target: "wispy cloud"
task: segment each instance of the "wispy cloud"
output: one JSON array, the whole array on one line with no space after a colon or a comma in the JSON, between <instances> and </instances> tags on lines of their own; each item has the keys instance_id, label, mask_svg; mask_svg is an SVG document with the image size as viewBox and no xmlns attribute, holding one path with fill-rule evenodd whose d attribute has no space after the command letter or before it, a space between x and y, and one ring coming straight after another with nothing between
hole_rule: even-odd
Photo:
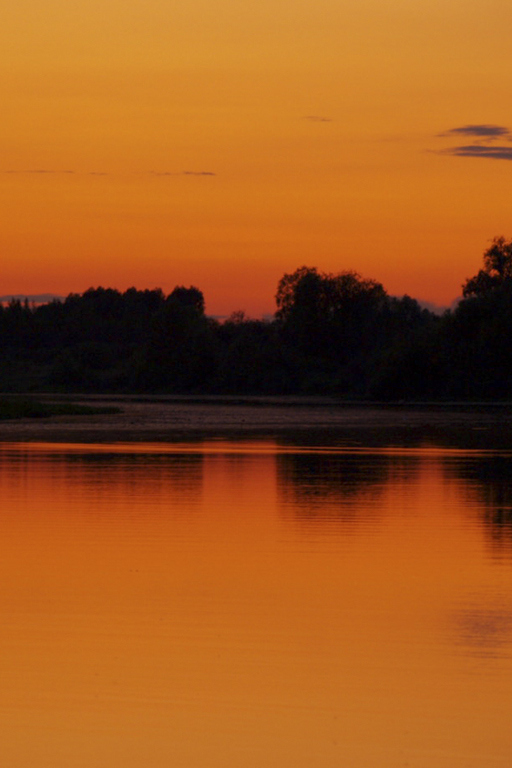
<instances>
[{"instance_id":1,"label":"wispy cloud","mask_svg":"<svg viewBox=\"0 0 512 768\"><path fill-rule=\"evenodd\" d=\"M438 154L456 157L465 157L512 161L512 134L509 128L505 126L490 124L469 124L450 129L439 134L438 137L445 138L459 138L473 139L473 143L447 147L434 151ZM498 142L509 141L509 145Z\"/></svg>"},{"instance_id":2,"label":"wispy cloud","mask_svg":"<svg viewBox=\"0 0 512 768\"><path fill-rule=\"evenodd\" d=\"M111 175L106 172L100 171L79 172L72 170L32 169L26 170L23 169L19 170L13 169L1 171L2 174L13 175L64 175L87 176L106 176Z\"/></svg>"},{"instance_id":3,"label":"wispy cloud","mask_svg":"<svg viewBox=\"0 0 512 768\"><path fill-rule=\"evenodd\" d=\"M43 175L64 174L68 175L76 173L74 170L67 170L35 169L29 169L27 170L6 170L2 172L5 174L34 174Z\"/></svg>"},{"instance_id":4,"label":"wispy cloud","mask_svg":"<svg viewBox=\"0 0 512 768\"><path fill-rule=\"evenodd\" d=\"M323 123L332 122L332 118L316 115L308 115L303 118L304 119L313 122L318 122Z\"/></svg>"},{"instance_id":5,"label":"wispy cloud","mask_svg":"<svg viewBox=\"0 0 512 768\"><path fill-rule=\"evenodd\" d=\"M92 176L97 177L136 175L141 175L137 173L133 174L128 171L123 174L114 174L103 171L81 171L54 169L44 169L16 169L0 170L0 174L7 175L38 175L42 176L59 175L73 175L79 177L88 177ZM143 172L142 175L146 175L166 177L182 177L186 176L197 177L215 177L217 174L211 171L203 170L196 171L192 170L185 170L183 171L155 171Z\"/></svg>"},{"instance_id":6,"label":"wispy cloud","mask_svg":"<svg viewBox=\"0 0 512 768\"><path fill-rule=\"evenodd\" d=\"M438 152L440 154L462 157L484 158L500 160L507 160L512 161L512 146L486 145L464 145L445 149Z\"/></svg>"},{"instance_id":7,"label":"wispy cloud","mask_svg":"<svg viewBox=\"0 0 512 768\"><path fill-rule=\"evenodd\" d=\"M502 126L489 124L472 124L450 129L442 133L438 134L440 137L461 136L475 137L485 139L496 139L502 137L511 137L510 131L506 126Z\"/></svg>"},{"instance_id":8,"label":"wispy cloud","mask_svg":"<svg viewBox=\"0 0 512 768\"><path fill-rule=\"evenodd\" d=\"M152 171L150 175L167 177L192 176L207 176L212 177L217 175L216 173L209 171L189 171L174 172L170 171Z\"/></svg>"}]
</instances>

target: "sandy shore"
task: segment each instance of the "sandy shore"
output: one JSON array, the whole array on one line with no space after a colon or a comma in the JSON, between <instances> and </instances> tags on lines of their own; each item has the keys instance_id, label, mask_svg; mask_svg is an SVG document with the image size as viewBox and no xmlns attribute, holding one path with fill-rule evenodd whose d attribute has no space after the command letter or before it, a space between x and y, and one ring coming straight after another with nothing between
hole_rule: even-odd
<instances>
[{"instance_id":1,"label":"sandy shore","mask_svg":"<svg viewBox=\"0 0 512 768\"><path fill-rule=\"evenodd\" d=\"M512 405L455 404L389 405L344 404L324 398L181 398L160 396L151 398L86 396L73 399L79 402L118 406L121 410L119 414L90 416L66 416L0 422L0 442L36 441L51 442L134 442L175 441L213 437L239 439L261 436L288 442L368 444L385 442L389 444L463 444L469 447L512 447ZM61 399L54 397L45 395L43 399Z\"/></svg>"}]
</instances>

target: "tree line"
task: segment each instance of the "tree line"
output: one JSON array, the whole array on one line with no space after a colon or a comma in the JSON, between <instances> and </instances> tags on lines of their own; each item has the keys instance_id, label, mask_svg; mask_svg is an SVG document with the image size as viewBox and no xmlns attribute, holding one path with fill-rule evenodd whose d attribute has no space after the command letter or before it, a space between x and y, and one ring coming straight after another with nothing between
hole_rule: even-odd
<instances>
[{"instance_id":1,"label":"tree line","mask_svg":"<svg viewBox=\"0 0 512 768\"><path fill-rule=\"evenodd\" d=\"M160 290L95 288L38 306L16 300L0 308L0 391L128 392L209 394L327 394L342 397L386 400L407 399L504 399L512 397L512 242L499 236L484 253L483 268L462 285L462 301L439 317L421 306L414 298L390 296L379 282L361 277L357 272L324 273L313 267L302 267L282 277L277 286L275 315L269 320L250 319L240 310L222 322L206 315L203 292L195 287L178 286L167 296Z\"/></svg>"}]
</instances>

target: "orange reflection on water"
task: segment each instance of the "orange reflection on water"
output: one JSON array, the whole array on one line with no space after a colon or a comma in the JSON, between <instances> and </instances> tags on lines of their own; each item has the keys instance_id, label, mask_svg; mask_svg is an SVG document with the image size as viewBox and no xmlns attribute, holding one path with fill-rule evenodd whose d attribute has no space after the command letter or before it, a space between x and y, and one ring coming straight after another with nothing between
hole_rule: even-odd
<instances>
[{"instance_id":1,"label":"orange reflection on water","mask_svg":"<svg viewBox=\"0 0 512 768\"><path fill-rule=\"evenodd\" d=\"M512 750L508 713L512 699L511 551L496 559L477 479L469 483L466 473L477 457L440 451L297 451L270 443L214 443L177 446L6 446L0 451L2 631L0 638L0 731L4 764L15 767L164 766L289 766L442 766L506 765Z\"/></svg>"}]
</instances>

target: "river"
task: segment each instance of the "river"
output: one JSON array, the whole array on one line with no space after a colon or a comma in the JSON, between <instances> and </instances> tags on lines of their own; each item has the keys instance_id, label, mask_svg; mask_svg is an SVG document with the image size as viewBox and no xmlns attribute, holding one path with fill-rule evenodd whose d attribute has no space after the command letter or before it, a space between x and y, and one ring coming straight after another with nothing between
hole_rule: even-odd
<instances>
[{"instance_id":1,"label":"river","mask_svg":"<svg viewBox=\"0 0 512 768\"><path fill-rule=\"evenodd\" d=\"M510 765L512 754L512 451L478 447L418 437L404 446L385 441L308 440L291 432L271 437L200 437L171 442L0 442L0 613L0 737L2 764L11 768L217 768L486 768Z\"/></svg>"}]
</instances>

